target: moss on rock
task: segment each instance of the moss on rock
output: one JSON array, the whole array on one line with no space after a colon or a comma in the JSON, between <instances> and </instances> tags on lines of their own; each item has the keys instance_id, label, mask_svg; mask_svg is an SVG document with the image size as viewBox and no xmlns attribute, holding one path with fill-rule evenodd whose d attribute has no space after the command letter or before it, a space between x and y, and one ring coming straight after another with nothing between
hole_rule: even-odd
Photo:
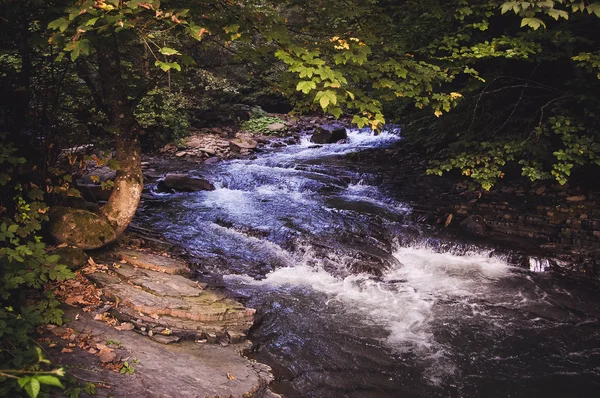
<instances>
[{"instance_id":1,"label":"moss on rock","mask_svg":"<svg viewBox=\"0 0 600 398\"><path fill-rule=\"evenodd\" d=\"M78 270L88 263L89 257L81 248L70 246L59 248L53 251L53 254L58 254L61 258L61 263L66 264L69 269L73 271Z\"/></svg>"},{"instance_id":2,"label":"moss on rock","mask_svg":"<svg viewBox=\"0 0 600 398\"><path fill-rule=\"evenodd\" d=\"M59 242L68 244L83 249L97 249L115 240L116 236L115 232L109 223L106 219L94 213L84 210L57 206L50 209L50 234Z\"/></svg>"}]
</instances>

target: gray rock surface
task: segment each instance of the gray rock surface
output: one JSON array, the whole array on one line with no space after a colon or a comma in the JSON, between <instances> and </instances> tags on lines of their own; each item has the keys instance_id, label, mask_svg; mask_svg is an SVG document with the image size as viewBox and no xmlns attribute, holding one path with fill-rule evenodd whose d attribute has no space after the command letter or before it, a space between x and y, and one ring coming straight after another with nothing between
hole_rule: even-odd
<instances>
[{"instance_id":1,"label":"gray rock surface","mask_svg":"<svg viewBox=\"0 0 600 398\"><path fill-rule=\"evenodd\" d=\"M229 144L231 150L236 152L240 152L243 150L251 150L256 148L258 144L257 141L253 140L249 138L241 137L243 138L238 138L230 141Z\"/></svg>"},{"instance_id":2,"label":"gray rock surface","mask_svg":"<svg viewBox=\"0 0 600 398\"><path fill-rule=\"evenodd\" d=\"M115 254L126 262L114 262L108 272L102 270L86 275L90 280L103 289L104 296L117 304L113 310L113 315L122 321L130 322L140 331L146 333L161 332L169 328L169 335L186 338L200 338L210 333L217 335L220 341L229 342L231 332L236 342L242 340L253 323L255 310L248 308L216 291L206 289L206 285L191 280L181 275L189 271L186 264L181 261L167 257L131 250L118 250Z\"/></svg>"},{"instance_id":3,"label":"gray rock surface","mask_svg":"<svg viewBox=\"0 0 600 398\"><path fill-rule=\"evenodd\" d=\"M73 329L78 335L89 335L91 341L100 344L105 344L109 341L119 341L119 348L108 354L115 354L114 360L127 361L136 371L132 374L119 374L101 366L100 358L76 347L69 353L59 353L68 342L61 339L56 347L47 349L49 357L58 365L68 367L70 373L83 380L91 380L97 384L97 396L113 396L121 398L159 398L176 397L180 398L229 397L241 398L260 397L278 397L265 387L273 378L269 367L241 357L239 351L248 347L248 343L236 345L223 346L186 341L167 345L147 338L133 331L120 331L101 322L93 320L92 315L71 307L66 311L67 318L74 319L65 326Z\"/></svg>"},{"instance_id":4,"label":"gray rock surface","mask_svg":"<svg viewBox=\"0 0 600 398\"><path fill-rule=\"evenodd\" d=\"M162 192L170 192L174 191L189 192L208 190L213 190L216 188L210 182L204 179L183 174L167 174L164 179L158 182L157 189Z\"/></svg>"},{"instance_id":5,"label":"gray rock surface","mask_svg":"<svg viewBox=\"0 0 600 398\"><path fill-rule=\"evenodd\" d=\"M335 143L339 141L347 139L347 133L345 128L336 128L332 130L329 130L322 127L317 127L314 131L311 137L310 141L317 144L330 144Z\"/></svg>"}]
</instances>

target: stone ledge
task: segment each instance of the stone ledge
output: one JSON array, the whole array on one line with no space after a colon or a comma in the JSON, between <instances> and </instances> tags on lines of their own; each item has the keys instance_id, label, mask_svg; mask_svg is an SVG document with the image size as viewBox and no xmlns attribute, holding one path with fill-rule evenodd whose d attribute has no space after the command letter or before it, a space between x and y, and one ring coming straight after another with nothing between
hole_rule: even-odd
<instances>
[{"instance_id":1,"label":"stone ledge","mask_svg":"<svg viewBox=\"0 0 600 398\"><path fill-rule=\"evenodd\" d=\"M129 263L141 268L147 269L174 275L189 275L190 270L186 263L180 260L154 254L143 252L124 249L118 249L115 253L121 258Z\"/></svg>"}]
</instances>

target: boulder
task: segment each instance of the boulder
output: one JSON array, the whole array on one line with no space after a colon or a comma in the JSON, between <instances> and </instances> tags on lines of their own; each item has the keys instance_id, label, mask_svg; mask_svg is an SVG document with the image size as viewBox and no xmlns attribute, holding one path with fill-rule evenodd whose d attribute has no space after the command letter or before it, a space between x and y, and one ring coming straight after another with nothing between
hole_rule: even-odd
<instances>
[{"instance_id":1,"label":"boulder","mask_svg":"<svg viewBox=\"0 0 600 398\"><path fill-rule=\"evenodd\" d=\"M57 206L52 208L49 213L50 220L49 227L50 234L59 242L68 244L83 249L97 249L115 240L116 235L112 227L106 219L97 214L81 209L77 209Z\"/></svg>"},{"instance_id":2,"label":"boulder","mask_svg":"<svg viewBox=\"0 0 600 398\"><path fill-rule=\"evenodd\" d=\"M185 174L167 174L164 179L158 182L157 189L161 192L171 192L176 191L187 192L191 192L207 190L214 190L215 188L213 184L206 180L201 178L189 176Z\"/></svg>"},{"instance_id":3,"label":"boulder","mask_svg":"<svg viewBox=\"0 0 600 398\"><path fill-rule=\"evenodd\" d=\"M229 148L234 151L239 152L244 149L250 150L255 149L258 143L254 140L247 138L240 138L232 140L229 143Z\"/></svg>"},{"instance_id":4,"label":"boulder","mask_svg":"<svg viewBox=\"0 0 600 398\"><path fill-rule=\"evenodd\" d=\"M345 128L336 128L332 130L329 130L322 127L317 127L314 131L311 137L310 141L317 144L330 144L335 143L339 141L347 139L347 134Z\"/></svg>"},{"instance_id":5,"label":"boulder","mask_svg":"<svg viewBox=\"0 0 600 398\"><path fill-rule=\"evenodd\" d=\"M267 127L270 132L274 132L273 133L282 131L286 129L286 125L283 123L273 123L267 126Z\"/></svg>"},{"instance_id":6,"label":"boulder","mask_svg":"<svg viewBox=\"0 0 600 398\"><path fill-rule=\"evenodd\" d=\"M482 217L478 215L471 215L463 220L460 224L460 227L465 231L474 235L481 236L487 236L487 229L484 221Z\"/></svg>"}]
</instances>

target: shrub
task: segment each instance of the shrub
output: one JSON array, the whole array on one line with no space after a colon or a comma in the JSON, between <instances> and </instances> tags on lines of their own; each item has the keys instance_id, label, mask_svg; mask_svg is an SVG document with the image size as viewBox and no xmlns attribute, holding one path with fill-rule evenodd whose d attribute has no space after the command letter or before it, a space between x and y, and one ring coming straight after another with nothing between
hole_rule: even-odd
<instances>
[{"instance_id":1,"label":"shrub","mask_svg":"<svg viewBox=\"0 0 600 398\"><path fill-rule=\"evenodd\" d=\"M23 388L31 398L37 396L40 390L52 386L63 387L57 377L64 374L61 368L53 370L49 368L50 363L43 357L40 349L32 341L37 326L47 323L61 324L63 312L58 308L59 303L51 292L44 290L44 285L50 281L66 279L73 276L67 265L59 264L60 256L48 254L40 233L42 222L46 221L48 208L43 201L43 191L31 181L31 174L27 172L28 168L32 169L25 159L16 155L17 149L6 141L6 137L0 133L0 227L0 361L3 365L0 371L0 396L17 396Z\"/></svg>"}]
</instances>

